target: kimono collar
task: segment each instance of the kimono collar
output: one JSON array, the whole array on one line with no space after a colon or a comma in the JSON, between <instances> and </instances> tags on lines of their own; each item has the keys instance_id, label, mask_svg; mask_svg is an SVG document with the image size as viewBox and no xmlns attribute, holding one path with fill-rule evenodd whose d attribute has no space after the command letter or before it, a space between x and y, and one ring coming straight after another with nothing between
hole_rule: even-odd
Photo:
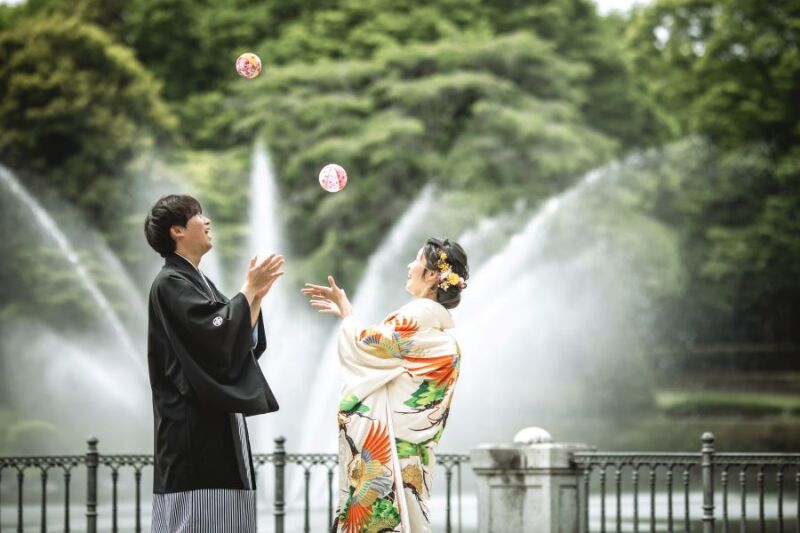
<instances>
[{"instance_id":1,"label":"kimono collar","mask_svg":"<svg viewBox=\"0 0 800 533\"><path fill-rule=\"evenodd\" d=\"M439 303L429 298L417 298L407 305L418 307L427 311L427 316L432 320L431 327L442 329L442 330L451 329L455 326L453 319L449 311Z\"/></svg>"},{"instance_id":2,"label":"kimono collar","mask_svg":"<svg viewBox=\"0 0 800 533\"><path fill-rule=\"evenodd\" d=\"M192 263L188 258L177 252L174 252L173 256L174 256L181 259L187 264L191 266L195 271L199 272L199 268Z\"/></svg>"},{"instance_id":3,"label":"kimono collar","mask_svg":"<svg viewBox=\"0 0 800 533\"><path fill-rule=\"evenodd\" d=\"M173 253L165 258L165 266L168 265L188 274L192 278L202 282L203 285L205 285L204 277L199 269L192 264L189 260L177 253Z\"/></svg>"},{"instance_id":4,"label":"kimono collar","mask_svg":"<svg viewBox=\"0 0 800 533\"><path fill-rule=\"evenodd\" d=\"M199 287L203 292L208 291L211 299L217 302L217 298L214 294L214 292L204 274L186 258L176 252L173 253L165 258L165 266L168 265L189 275L189 277L199 284Z\"/></svg>"}]
</instances>

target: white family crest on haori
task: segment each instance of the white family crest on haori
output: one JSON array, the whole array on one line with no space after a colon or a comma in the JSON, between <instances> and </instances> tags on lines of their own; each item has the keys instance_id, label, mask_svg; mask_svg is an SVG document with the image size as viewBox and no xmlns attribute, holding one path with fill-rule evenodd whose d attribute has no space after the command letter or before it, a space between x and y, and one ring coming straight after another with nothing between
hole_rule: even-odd
<instances>
[{"instance_id":1,"label":"white family crest on haori","mask_svg":"<svg viewBox=\"0 0 800 533\"><path fill-rule=\"evenodd\" d=\"M391 531L422 533L430 531L429 503L435 457L433 452L443 432L448 416L454 387L458 377L461 354L456 339L446 331L454 326L449 310L431 299L416 299L391 314L379 325L362 327L353 316L345 318L341 327L338 349L344 380L343 392L339 406L340 502L336 523L337 531L342 533Z\"/></svg>"},{"instance_id":2,"label":"white family crest on haori","mask_svg":"<svg viewBox=\"0 0 800 533\"><path fill-rule=\"evenodd\" d=\"M217 316L213 318L212 324L216 327L217 327L221 326L223 322L223 318L221 316Z\"/></svg>"}]
</instances>

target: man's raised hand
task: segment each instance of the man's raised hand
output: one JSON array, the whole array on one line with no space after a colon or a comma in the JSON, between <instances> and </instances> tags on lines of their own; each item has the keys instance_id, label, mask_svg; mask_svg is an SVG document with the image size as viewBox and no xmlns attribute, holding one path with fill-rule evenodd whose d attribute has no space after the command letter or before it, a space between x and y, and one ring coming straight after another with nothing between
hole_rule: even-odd
<instances>
[{"instance_id":1,"label":"man's raised hand","mask_svg":"<svg viewBox=\"0 0 800 533\"><path fill-rule=\"evenodd\" d=\"M241 290L245 295L250 303L255 299L261 299L267 294L277 279L285 273L281 269L285 262L282 255L273 253L259 262L257 256L253 256L249 263L245 283Z\"/></svg>"}]
</instances>

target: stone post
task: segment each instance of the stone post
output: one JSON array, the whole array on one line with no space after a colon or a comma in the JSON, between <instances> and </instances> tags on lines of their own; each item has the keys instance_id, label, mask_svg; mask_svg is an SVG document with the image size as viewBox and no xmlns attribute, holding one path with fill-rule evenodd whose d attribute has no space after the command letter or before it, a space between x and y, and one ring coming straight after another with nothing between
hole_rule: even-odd
<instances>
[{"instance_id":1,"label":"stone post","mask_svg":"<svg viewBox=\"0 0 800 533\"><path fill-rule=\"evenodd\" d=\"M594 449L586 444L554 443L547 432L538 428L526 428L518 433L513 444L498 444L484 445L470 452L470 463L477 477L478 493L478 533L579 533L580 504L581 474L571 462L571 453L577 451L588 451Z\"/></svg>"}]
</instances>

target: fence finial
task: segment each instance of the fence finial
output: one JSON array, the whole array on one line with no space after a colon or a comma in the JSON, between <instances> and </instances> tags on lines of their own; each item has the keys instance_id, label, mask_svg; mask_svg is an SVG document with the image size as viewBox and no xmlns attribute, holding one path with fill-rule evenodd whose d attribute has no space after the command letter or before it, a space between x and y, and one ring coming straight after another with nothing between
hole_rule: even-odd
<instances>
[{"instance_id":1,"label":"fence finial","mask_svg":"<svg viewBox=\"0 0 800 533\"><path fill-rule=\"evenodd\" d=\"M714 503L714 435L710 432L704 432L702 436L702 450L701 448L702 460L701 464L703 481L703 533L714 533L715 526Z\"/></svg>"},{"instance_id":2,"label":"fence finial","mask_svg":"<svg viewBox=\"0 0 800 533\"><path fill-rule=\"evenodd\" d=\"M97 472L99 463L98 444L98 439L95 437L91 437L87 440L88 446L88 450L86 455L87 475L87 492L86 507L87 533L96 533L97 529Z\"/></svg>"},{"instance_id":3,"label":"fence finial","mask_svg":"<svg viewBox=\"0 0 800 533\"><path fill-rule=\"evenodd\" d=\"M275 522L275 533L284 533L285 501L284 489L285 485L285 476L286 454L284 445L286 440L284 436L279 436L274 439L275 447L273 457L275 476L275 488L273 505Z\"/></svg>"}]
</instances>

